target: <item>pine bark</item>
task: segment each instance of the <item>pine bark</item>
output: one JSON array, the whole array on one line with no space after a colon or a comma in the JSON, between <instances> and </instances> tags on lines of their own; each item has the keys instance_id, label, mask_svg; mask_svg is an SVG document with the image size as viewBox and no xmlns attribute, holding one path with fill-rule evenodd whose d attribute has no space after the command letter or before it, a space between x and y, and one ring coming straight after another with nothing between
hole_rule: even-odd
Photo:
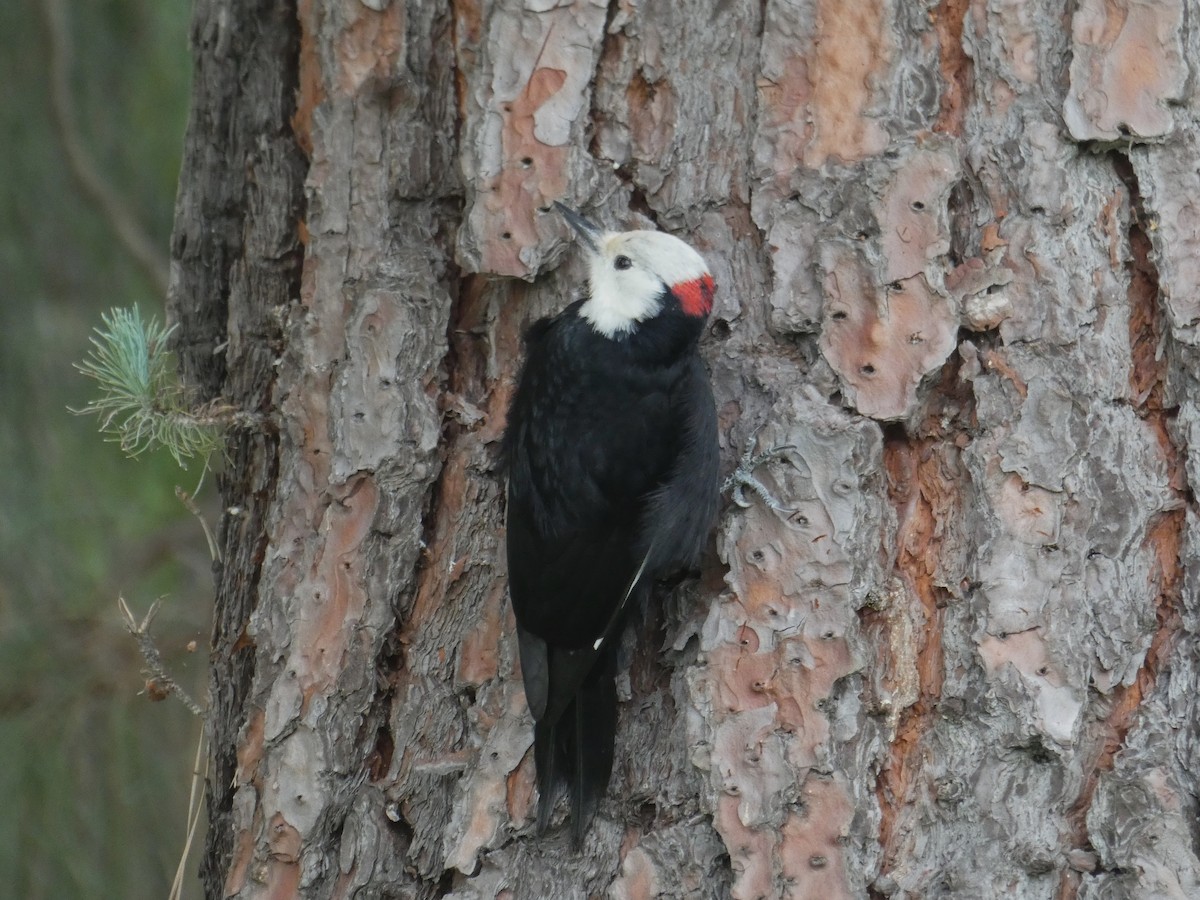
<instances>
[{"instance_id":1,"label":"pine bark","mask_svg":"<svg viewBox=\"0 0 1200 900\"><path fill-rule=\"evenodd\" d=\"M193 36L196 74L173 243L171 299L184 374L200 392L267 415L270 427L233 433L220 486L225 506L212 649L210 819L202 871L207 897L790 897L1155 898L1199 895L1200 547L1197 530L1200 262L1196 5L1088 0L1069 6L993 0L541 3L512 0L197 0ZM503 569L503 491L495 456L528 322L565 306L584 274L551 201L581 206L612 227L658 227L685 237L707 255L720 289L703 351L714 375L726 471L752 447L755 479L724 506L701 577L663 591L626 638L617 762L609 797L578 855L561 828L535 838L530 718L524 706Z\"/></svg>"}]
</instances>

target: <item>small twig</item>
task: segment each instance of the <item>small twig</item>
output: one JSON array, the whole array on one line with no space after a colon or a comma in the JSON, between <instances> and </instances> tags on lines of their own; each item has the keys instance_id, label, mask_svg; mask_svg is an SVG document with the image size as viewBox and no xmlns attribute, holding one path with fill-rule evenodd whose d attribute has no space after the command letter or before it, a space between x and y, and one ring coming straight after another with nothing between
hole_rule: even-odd
<instances>
[{"instance_id":1,"label":"small twig","mask_svg":"<svg viewBox=\"0 0 1200 900\"><path fill-rule=\"evenodd\" d=\"M205 714L204 709L167 673L159 652L149 632L150 626L161 605L161 599L155 600L140 623L136 620L123 597L119 597L118 602L128 630L135 640L146 664L146 670L155 687L166 694L175 694L195 715L203 718Z\"/></svg>"},{"instance_id":2,"label":"small twig","mask_svg":"<svg viewBox=\"0 0 1200 900\"><path fill-rule=\"evenodd\" d=\"M182 504L197 518L204 532L211 558L218 562L223 562L220 549L210 528L201 511L192 498L199 489L199 484L196 491L191 496L179 486L175 486L175 494ZM207 471L207 461L204 469ZM203 481L203 472L200 480Z\"/></svg>"},{"instance_id":3,"label":"small twig","mask_svg":"<svg viewBox=\"0 0 1200 900\"><path fill-rule=\"evenodd\" d=\"M209 764L208 756L203 753L204 743L204 731L201 727L201 734L197 746L196 755L193 766L188 808L188 826L184 845L174 878L168 900L179 900L182 896L183 882L198 823L204 807L199 798L199 787L207 777ZM200 773L200 760L204 755L204 772Z\"/></svg>"}]
</instances>

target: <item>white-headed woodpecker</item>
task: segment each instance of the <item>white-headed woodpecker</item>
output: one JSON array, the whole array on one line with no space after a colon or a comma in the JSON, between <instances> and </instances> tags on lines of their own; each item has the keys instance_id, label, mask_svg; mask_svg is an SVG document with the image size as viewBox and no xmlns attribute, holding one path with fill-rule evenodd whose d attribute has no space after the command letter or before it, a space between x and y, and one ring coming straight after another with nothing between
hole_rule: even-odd
<instances>
[{"instance_id":1,"label":"white-headed woodpecker","mask_svg":"<svg viewBox=\"0 0 1200 900\"><path fill-rule=\"evenodd\" d=\"M578 846L611 777L617 710L615 682L616 646L628 612L643 603L655 579L697 566L716 512L718 496L717 418L709 377L696 349L714 298L714 282L702 257L682 240L656 231L607 232L558 203L588 253L589 274L586 294L555 317L536 321L525 336L526 359L509 412L503 448L507 471L507 556L510 593L518 625L519 649L526 697L535 722L535 761L539 794L538 831L544 831L561 788L570 793L574 843Z\"/></svg>"}]
</instances>

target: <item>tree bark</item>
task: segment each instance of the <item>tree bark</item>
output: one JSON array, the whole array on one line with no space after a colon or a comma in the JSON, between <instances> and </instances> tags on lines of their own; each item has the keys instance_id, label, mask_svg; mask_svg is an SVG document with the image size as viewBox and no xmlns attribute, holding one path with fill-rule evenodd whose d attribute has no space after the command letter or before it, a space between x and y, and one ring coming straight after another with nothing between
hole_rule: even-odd
<instances>
[{"instance_id":1,"label":"tree bark","mask_svg":"<svg viewBox=\"0 0 1200 900\"><path fill-rule=\"evenodd\" d=\"M225 505L212 654L210 830L201 871L208 897L897 897L1148 898L1198 895L1199 547L1196 526L1200 250L1195 4L1083 0L1072 8L997 0L717 3L340 0L196 0L196 78L174 236L171 296L184 373L203 392L267 414L275 428L233 434L221 487ZM494 458L527 324L566 305L583 277L564 224L547 210L559 198L616 227L660 227L690 240L710 261L720 288L704 350L713 373L727 471L749 447L777 453L751 462L757 482L724 508L702 576L660 596L626 637L617 761L609 796L578 855L561 827L535 838L531 742L503 573L503 493Z\"/></svg>"}]
</instances>

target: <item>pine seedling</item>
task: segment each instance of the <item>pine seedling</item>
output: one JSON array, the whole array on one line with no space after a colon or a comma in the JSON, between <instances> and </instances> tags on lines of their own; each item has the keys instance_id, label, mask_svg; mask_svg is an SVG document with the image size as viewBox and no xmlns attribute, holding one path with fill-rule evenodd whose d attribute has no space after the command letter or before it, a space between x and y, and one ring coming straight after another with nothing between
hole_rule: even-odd
<instances>
[{"instance_id":1,"label":"pine seedling","mask_svg":"<svg viewBox=\"0 0 1200 900\"><path fill-rule=\"evenodd\" d=\"M186 461L197 457L203 461L220 446L221 434L234 420L231 409L211 405L194 410L187 405L186 393L176 375L173 357L166 345L173 330L152 318L144 323L136 306L130 309L114 309L101 315L103 324L90 339L93 347L77 370L98 382L101 396L73 413L98 415L105 439L116 442L132 458L160 446L165 447L181 467L186 468Z\"/></svg>"}]
</instances>

